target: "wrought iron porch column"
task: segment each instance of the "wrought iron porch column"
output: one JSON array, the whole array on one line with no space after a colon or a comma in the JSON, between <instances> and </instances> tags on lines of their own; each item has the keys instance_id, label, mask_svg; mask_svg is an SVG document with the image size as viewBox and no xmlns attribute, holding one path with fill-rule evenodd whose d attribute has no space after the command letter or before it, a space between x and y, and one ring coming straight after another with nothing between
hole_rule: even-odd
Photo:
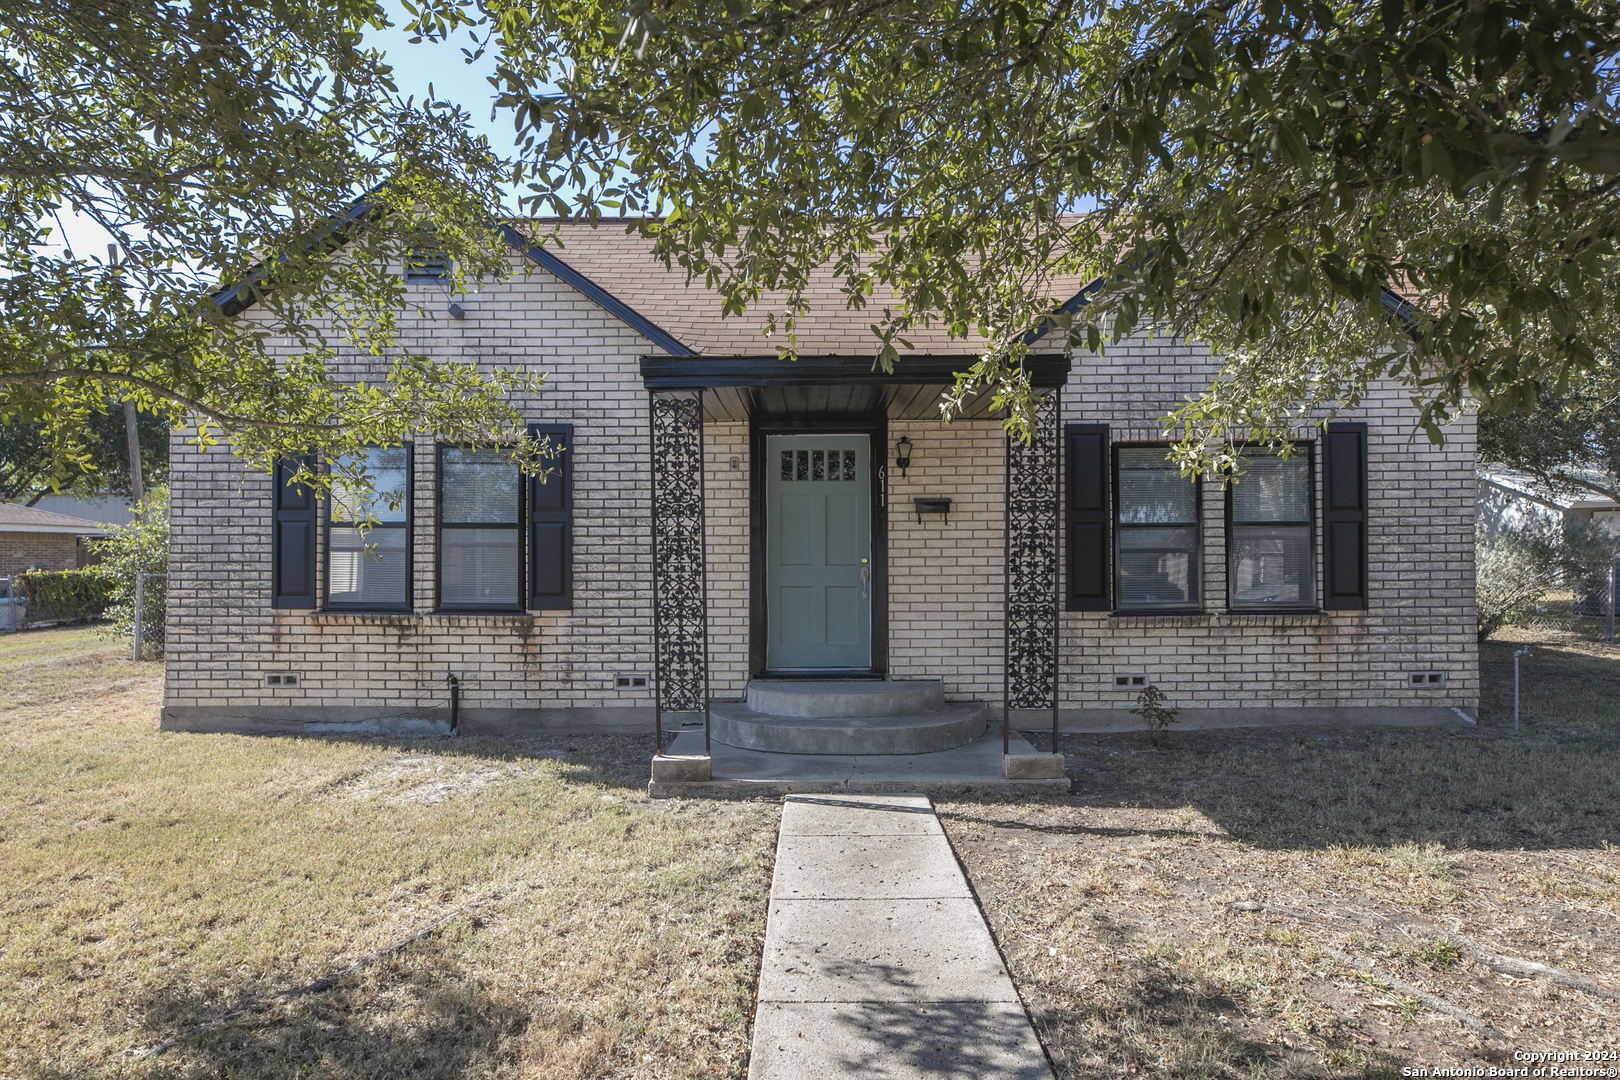
<instances>
[{"instance_id":1,"label":"wrought iron porch column","mask_svg":"<svg viewBox=\"0 0 1620 1080\"><path fill-rule=\"evenodd\" d=\"M662 753L662 717L664 712L704 712L705 755L709 753L709 670L707 622L703 414L702 390L690 395L652 393L649 400L651 445L655 727L658 742L656 752Z\"/></svg>"},{"instance_id":2,"label":"wrought iron porch column","mask_svg":"<svg viewBox=\"0 0 1620 1080\"><path fill-rule=\"evenodd\" d=\"M1039 401L1035 417L1035 439L1028 445L1009 435L1006 448L1004 643L1004 754L1010 747L1011 710L1051 707L1053 752L1058 753L1059 703L1059 530L1061 503L1060 389L1053 389Z\"/></svg>"}]
</instances>

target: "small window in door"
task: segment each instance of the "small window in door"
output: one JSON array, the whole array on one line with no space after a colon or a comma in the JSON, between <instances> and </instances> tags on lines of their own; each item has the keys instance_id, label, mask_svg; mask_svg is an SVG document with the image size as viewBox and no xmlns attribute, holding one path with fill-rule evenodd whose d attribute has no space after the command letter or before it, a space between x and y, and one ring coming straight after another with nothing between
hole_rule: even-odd
<instances>
[{"instance_id":1,"label":"small window in door","mask_svg":"<svg viewBox=\"0 0 1620 1080\"><path fill-rule=\"evenodd\" d=\"M780 480L793 482L854 482L857 477L857 452L849 449L832 449L828 450L780 450Z\"/></svg>"}]
</instances>

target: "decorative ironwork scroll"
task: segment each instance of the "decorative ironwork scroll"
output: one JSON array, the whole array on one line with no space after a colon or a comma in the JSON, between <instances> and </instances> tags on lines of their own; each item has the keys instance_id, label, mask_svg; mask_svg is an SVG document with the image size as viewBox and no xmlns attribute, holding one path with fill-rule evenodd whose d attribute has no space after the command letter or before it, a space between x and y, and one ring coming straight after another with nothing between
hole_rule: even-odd
<instances>
[{"instance_id":1,"label":"decorative ironwork scroll","mask_svg":"<svg viewBox=\"0 0 1620 1080\"><path fill-rule=\"evenodd\" d=\"M1058 640L1060 477L1061 448L1059 431L1060 391L1053 389L1039 401L1035 416L1035 438L1029 445L1009 435L1006 457L1005 709L1009 710L1051 708L1056 739L1058 695Z\"/></svg>"},{"instance_id":2,"label":"decorative ironwork scroll","mask_svg":"<svg viewBox=\"0 0 1620 1080\"><path fill-rule=\"evenodd\" d=\"M663 712L704 712L706 744L708 732L708 676L702 398L700 390L693 396L650 394L652 489L652 537L655 658L655 723L661 740Z\"/></svg>"}]
</instances>

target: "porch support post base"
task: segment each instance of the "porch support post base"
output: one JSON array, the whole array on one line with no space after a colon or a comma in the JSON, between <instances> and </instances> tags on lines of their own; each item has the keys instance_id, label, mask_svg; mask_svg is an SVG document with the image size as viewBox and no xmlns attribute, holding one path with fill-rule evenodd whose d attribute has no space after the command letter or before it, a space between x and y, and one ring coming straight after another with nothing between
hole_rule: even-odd
<instances>
[{"instance_id":1,"label":"porch support post base","mask_svg":"<svg viewBox=\"0 0 1620 1080\"><path fill-rule=\"evenodd\" d=\"M660 755L653 756L651 780L656 783L680 783L709 782L712 777L710 756L704 755Z\"/></svg>"},{"instance_id":2,"label":"porch support post base","mask_svg":"<svg viewBox=\"0 0 1620 1080\"><path fill-rule=\"evenodd\" d=\"M1035 754L1008 754L1003 756L1005 778L1009 780L1034 779L1059 779L1065 776L1065 766L1064 755L1060 753L1037 753Z\"/></svg>"}]
</instances>

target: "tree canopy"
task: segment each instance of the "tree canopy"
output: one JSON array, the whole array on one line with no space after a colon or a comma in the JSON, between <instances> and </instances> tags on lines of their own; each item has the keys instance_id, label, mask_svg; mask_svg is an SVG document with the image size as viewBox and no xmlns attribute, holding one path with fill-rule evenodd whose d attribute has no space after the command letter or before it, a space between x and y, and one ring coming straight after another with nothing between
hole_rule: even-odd
<instances>
[{"instance_id":1,"label":"tree canopy","mask_svg":"<svg viewBox=\"0 0 1620 1080\"><path fill-rule=\"evenodd\" d=\"M84 457L73 463L58 458L48 425L41 422L0 424L0 500L22 500L31 504L53 489L85 495L106 491L125 492L130 489L129 449L124 412L114 404L90 414L77 433ZM148 411L137 414L142 474L147 485L162 485L168 481L169 426L165 417Z\"/></svg>"},{"instance_id":2,"label":"tree canopy","mask_svg":"<svg viewBox=\"0 0 1620 1080\"><path fill-rule=\"evenodd\" d=\"M432 36L472 28L501 59L495 81L526 139L530 207L558 214L640 215L661 256L709 282L734 313L759 304L786 353L810 269L833 266L855 306L888 289L898 298L873 315L875 357L899 363L908 329L933 321L985 342L973 379L1000 383L1022 424L1029 404L1019 364L1026 328L1045 325L1070 347L1098 347L1139 327L1207 341L1227 362L1219 383L1179 412L1187 462L1218 462L1245 440L1276 441L1306 413L1353 405L1381 374L1401 380L1432 439L1472 395L1488 412L1522 409L1599 367L1616 329L1616 231L1620 224L1620 143L1614 70L1620 8L1604 0L1227 0L1193 7L1169 0L598 0L423 0L415 28ZM1083 307L1058 313L1055 281L1079 273L1099 283Z\"/></svg>"},{"instance_id":3,"label":"tree canopy","mask_svg":"<svg viewBox=\"0 0 1620 1080\"><path fill-rule=\"evenodd\" d=\"M1595 495L1620 502L1620 371L1611 363L1592 376L1572 381L1565 390L1539 397L1532 412L1482 416L1480 424L1478 455L1482 462L1498 464L1529 473L1559 495L1589 499Z\"/></svg>"},{"instance_id":4,"label":"tree canopy","mask_svg":"<svg viewBox=\"0 0 1620 1080\"><path fill-rule=\"evenodd\" d=\"M225 431L239 452L256 459L314 450L343 455L367 444L395 444L417 429L488 444L517 437L523 429L506 395L537 380L523 374L483 373L454 360L405 355L396 345L396 322L405 305L399 266L406 252L426 248L448 256L460 281L506 270L506 254L491 228L509 172L456 106L402 97L382 56L361 44L364 30L387 22L383 5L372 0L283 0L229 4L206 0L120 0L102 5L53 0L10 0L0 7L0 423L46 434L60 475L90 465L96 418L126 398L169 421L197 421L205 444ZM337 378L332 360L344 349L383 357L388 379L356 386ZM64 219L94 221L117 247L108 254L64 247ZM294 344L290 355L272 356L266 344L271 331ZM250 320L231 315L250 300L260 313Z\"/></svg>"}]
</instances>

